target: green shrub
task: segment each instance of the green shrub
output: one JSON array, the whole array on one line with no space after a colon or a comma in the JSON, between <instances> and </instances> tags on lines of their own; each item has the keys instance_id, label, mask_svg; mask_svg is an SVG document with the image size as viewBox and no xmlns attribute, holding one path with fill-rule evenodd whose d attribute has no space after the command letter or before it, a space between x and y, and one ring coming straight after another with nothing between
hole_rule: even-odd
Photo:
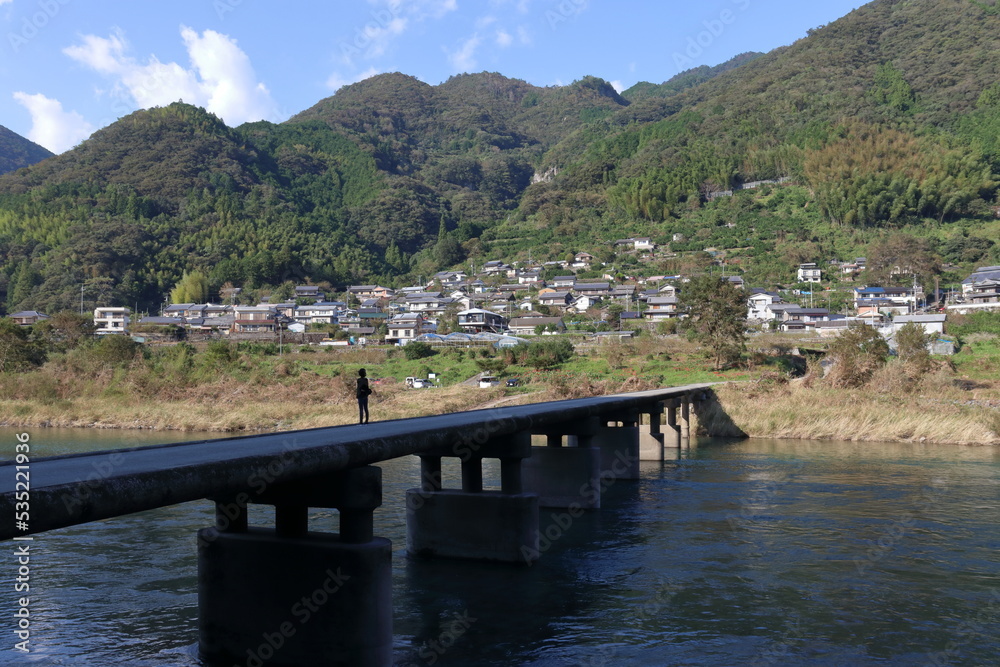
<instances>
[{"instance_id":1,"label":"green shrub","mask_svg":"<svg viewBox=\"0 0 1000 667\"><path fill-rule=\"evenodd\" d=\"M436 353L434 349L429 344L418 341L408 343L403 348L404 353L407 360L415 360L432 356Z\"/></svg>"}]
</instances>

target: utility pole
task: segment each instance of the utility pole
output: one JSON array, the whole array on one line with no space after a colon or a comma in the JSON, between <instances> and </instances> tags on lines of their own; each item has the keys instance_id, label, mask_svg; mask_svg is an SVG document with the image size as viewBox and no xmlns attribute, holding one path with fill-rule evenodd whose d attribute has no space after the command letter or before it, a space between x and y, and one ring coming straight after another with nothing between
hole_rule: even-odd
<instances>
[{"instance_id":1,"label":"utility pole","mask_svg":"<svg viewBox=\"0 0 1000 667\"><path fill-rule=\"evenodd\" d=\"M81 292L80 305L80 315L82 316L84 313L84 285L81 285L80 294Z\"/></svg>"}]
</instances>

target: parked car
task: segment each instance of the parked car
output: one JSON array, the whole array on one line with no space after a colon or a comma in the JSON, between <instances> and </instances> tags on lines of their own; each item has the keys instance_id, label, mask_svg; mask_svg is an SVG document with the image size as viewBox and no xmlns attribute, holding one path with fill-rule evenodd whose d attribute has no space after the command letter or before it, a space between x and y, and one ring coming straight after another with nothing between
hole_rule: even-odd
<instances>
[{"instance_id":1,"label":"parked car","mask_svg":"<svg viewBox=\"0 0 1000 667\"><path fill-rule=\"evenodd\" d=\"M435 386L431 381L427 379L411 377L406 377L405 383L408 387L415 388L430 388Z\"/></svg>"},{"instance_id":2,"label":"parked car","mask_svg":"<svg viewBox=\"0 0 1000 667\"><path fill-rule=\"evenodd\" d=\"M506 380L505 385L507 387L518 387L522 384L519 378L510 378Z\"/></svg>"},{"instance_id":3,"label":"parked car","mask_svg":"<svg viewBox=\"0 0 1000 667\"><path fill-rule=\"evenodd\" d=\"M480 388L487 388L499 386L500 382L498 378L494 376L484 375L480 378L479 385Z\"/></svg>"}]
</instances>

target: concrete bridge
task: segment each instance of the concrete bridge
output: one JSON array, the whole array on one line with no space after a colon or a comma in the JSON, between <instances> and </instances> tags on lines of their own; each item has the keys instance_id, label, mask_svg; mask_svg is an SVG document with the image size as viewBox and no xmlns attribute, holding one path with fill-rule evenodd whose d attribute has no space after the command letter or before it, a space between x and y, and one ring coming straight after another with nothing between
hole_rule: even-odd
<instances>
[{"instance_id":1,"label":"concrete bridge","mask_svg":"<svg viewBox=\"0 0 1000 667\"><path fill-rule=\"evenodd\" d=\"M638 478L639 460L664 460L664 448L681 446L690 436L692 410L714 398L707 383L658 390L375 423L44 458L30 462L30 522L26 529L14 522L18 498L14 461L0 466L0 512L11 518L0 525L0 539L25 539L30 534L206 498L216 503L216 524L198 532L199 649L208 664L246 664L248 655L260 656L269 665L390 665L392 657L391 543L373 534L373 513L382 503L381 470L371 464L409 455L421 457L420 485L406 493L407 549L410 556L478 559L529 564L539 557L539 507L567 508L570 513L600 510L602 490L613 480ZM336 508L340 515L339 534L308 531L309 508ZM275 506L275 525L269 528L248 526L247 506L256 503ZM461 489L442 489L441 460L449 456L461 460ZM501 488L484 490L482 459L500 459Z\"/></svg>"}]
</instances>

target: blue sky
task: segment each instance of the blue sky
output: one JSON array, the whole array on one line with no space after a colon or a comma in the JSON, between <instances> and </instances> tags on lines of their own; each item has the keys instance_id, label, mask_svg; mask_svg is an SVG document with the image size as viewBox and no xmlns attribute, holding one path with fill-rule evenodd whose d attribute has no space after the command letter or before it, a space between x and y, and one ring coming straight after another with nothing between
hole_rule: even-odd
<instances>
[{"instance_id":1,"label":"blue sky","mask_svg":"<svg viewBox=\"0 0 1000 667\"><path fill-rule=\"evenodd\" d=\"M341 86L381 72L402 71L434 85L462 72L495 71L542 86L567 84L589 74L603 77L622 90L639 81L662 82L690 66L717 64L747 50L767 51L804 37L807 29L836 20L861 4L856 0L815 3L798 0L703 0L699 2L606 0L365 0L317 2L244 0L182 0L134 2L94 0L0 0L0 124L58 153L73 147L94 131L139 108L165 105L178 99L204 106L232 126L259 119L281 121L331 95Z\"/></svg>"}]
</instances>

